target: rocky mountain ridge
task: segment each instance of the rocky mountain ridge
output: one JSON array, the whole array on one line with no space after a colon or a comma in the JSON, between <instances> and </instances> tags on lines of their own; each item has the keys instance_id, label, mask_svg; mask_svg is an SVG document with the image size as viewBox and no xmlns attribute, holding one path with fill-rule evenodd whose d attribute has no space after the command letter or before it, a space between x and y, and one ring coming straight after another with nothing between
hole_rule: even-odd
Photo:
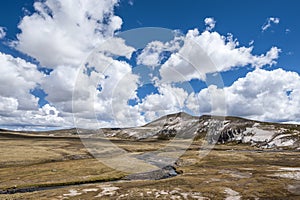
<instances>
[{"instance_id":1,"label":"rocky mountain ridge","mask_svg":"<svg viewBox=\"0 0 300 200\"><path fill-rule=\"evenodd\" d=\"M134 128L108 129L103 129L103 133L108 137L116 137L126 139L142 140L145 139L162 139L169 140L175 137L180 138L194 138L195 140L204 139L211 143L221 144L232 143L250 144L251 145L263 148L288 148L298 150L300 150L300 125L294 124L286 124L262 122L236 117L226 117L205 115L200 117L192 116L182 112L181 113L171 114L160 118L143 126Z\"/></svg>"},{"instance_id":2,"label":"rocky mountain ridge","mask_svg":"<svg viewBox=\"0 0 300 200\"><path fill-rule=\"evenodd\" d=\"M199 140L204 140L212 144L228 144L232 143L239 144L246 144L265 149L283 149L300 150L300 124L287 124L263 122L236 117L226 116L228 117L204 115L200 117L190 115L181 111L180 113L170 114L162 117L140 127L124 128L104 128L96 130L83 129L77 128L51 131L35 132L25 132L2 130L0 132L4 134L10 134L27 136L68 137L73 138L79 136L83 138L103 137L130 140L171 140L175 138Z\"/></svg>"}]
</instances>

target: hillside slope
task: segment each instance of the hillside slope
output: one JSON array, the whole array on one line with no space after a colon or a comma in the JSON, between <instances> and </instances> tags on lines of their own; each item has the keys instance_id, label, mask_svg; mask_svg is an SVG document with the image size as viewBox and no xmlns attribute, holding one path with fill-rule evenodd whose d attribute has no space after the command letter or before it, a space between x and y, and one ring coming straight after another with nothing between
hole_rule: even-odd
<instances>
[{"instance_id":1,"label":"hillside slope","mask_svg":"<svg viewBox=\"0 0 300 200\"><path fill-rule=\"evenodd\" d=\"M21 135L22 137L26 135L31 136L63 137L72 138L95 138L101 137L116 138L130 140L170 140L175 137L179 139L185 139L202 140L212 144L226 144L230 143L241 144L247 144L261 148L274 149L281 149L300 150L300 125L294 124L290 124L272 123L250 120L238 117L227 117L204 115L200 117L192 116L183 112L181 112L164 116L140 127L124 128L103 128L98 130L78 129L69 129L52 131L34 132L25 131L27 132L0 130L0 134L11 134L14 136Z\"/></svg>"},{"instance_id":2,"label":"hillside slope","mask_svg":"<svg viewBox=\"0 0 300 200\"><path fill-rule=\"evenodd\" d=\"M283 124L262 122L235 117L223 117L206 115L199 117L191 116L182 112L165 116L143 126L134 128L114 129L106 129L103 131L107 137L117 137L125 139L133 139L137 140L146 139L172 139L173 137L180 138L185 138L204 139L211 143L223 144L231 142L240 143L244 143L263 148L286 148L300 150L300 125L292 124Z\"/></svg>"}]
</instances>

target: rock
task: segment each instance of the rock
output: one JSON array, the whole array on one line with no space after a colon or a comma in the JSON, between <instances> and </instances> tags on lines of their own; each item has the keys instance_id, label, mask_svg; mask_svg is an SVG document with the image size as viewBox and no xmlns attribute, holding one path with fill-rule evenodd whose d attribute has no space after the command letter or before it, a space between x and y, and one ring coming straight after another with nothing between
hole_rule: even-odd
<instances>
[{"instance_id":1,"label":"rock","mask_svg":"<svg viewBox=\"0 0 300 200\"><path fill-rule=\"evenodd\" d=\"M148 172L132 174L129 175L124 178L126 180L156 180L168 178L173 177L178 175L178 174L176 170L173 166L167 166L163 168L158 170Z\"/></svg>"}]
</instances>

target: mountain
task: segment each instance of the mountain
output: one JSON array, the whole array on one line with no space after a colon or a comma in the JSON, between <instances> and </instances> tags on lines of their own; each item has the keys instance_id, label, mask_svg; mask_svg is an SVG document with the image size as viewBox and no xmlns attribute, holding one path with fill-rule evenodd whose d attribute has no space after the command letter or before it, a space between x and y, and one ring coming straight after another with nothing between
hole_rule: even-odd
<instances>
[{"instance_id":1,"label":"mountain","mask_svg":"<svg viewBox=\"0 0 300 200\"><path fill-rule=\"evenodd\" d=\"M178 139L185 139L202 140L212 144L246 144L266 149L279 149L300 150L300 125L296 124L287 124L263 122L236 117L227 116L227 117L204 115L200 117L192 116L183 112L171 114L162 117L140 127L124 128L103 128L98 130L78 129L69 129L52 131L34 132L18 132L14 131L0 130L1 134L10 134L16 136L18 135L22 137L39 137L74 138L82 137L83 138L106 137L110 138L132 140L170 140L175 137Z\"/></svg>"},{"instance_id":2,"label":"mountain","mask_svg":"<svg viewBox=\"0 0 300 200\"><path fill-rule=\"evenodd\" d=\"M145 139L162 139L169 140L176 136L176 138L193 138L196 140L206 140L210 143L222 144L231 143L249 144L250 145L262 148L285 148L297 150L300 150L300 125L294 124L290 124L272 123L250 120L238 117L226 117L205 115L200 117L192 116L186 113L180 112L181 113L172 114L165 116L143 126L134 128L112 129L103 129L103 133L108 137L114 137L126 139L142 140Z\"/></svg>"}]
</instances>

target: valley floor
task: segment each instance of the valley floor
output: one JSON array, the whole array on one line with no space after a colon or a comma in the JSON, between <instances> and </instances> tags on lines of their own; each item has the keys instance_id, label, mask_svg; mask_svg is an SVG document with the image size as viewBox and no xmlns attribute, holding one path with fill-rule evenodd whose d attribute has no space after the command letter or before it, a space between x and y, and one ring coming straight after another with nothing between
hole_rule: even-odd
<instances>
[{"instance_id":1,"label":"valley floor","mask_svg":"<svg viewBox=\"0 0 300 200\"><path fill-rule=\"evenodd\" d=\"M0 199L213 199L225 199L229 200L242 199L300 199L300 153L296 151L280 150L282 151L262 150L246 145L236 145L232 144L224 145L217 145L203 159L199 155L199 142L195 141L176 163L176 171L181 173L176 176L170 178L158 180L123 180L129 174L111 169L92 157L87 151L78 138L74 137L64 138L52 137L29 137L6 133L0 135L0 194ZM168 141L144 141L134 142L126 140L117 140L113 142L127 151L137 153L151 151L165 145Z\"/></svg>"}]
</instances>

